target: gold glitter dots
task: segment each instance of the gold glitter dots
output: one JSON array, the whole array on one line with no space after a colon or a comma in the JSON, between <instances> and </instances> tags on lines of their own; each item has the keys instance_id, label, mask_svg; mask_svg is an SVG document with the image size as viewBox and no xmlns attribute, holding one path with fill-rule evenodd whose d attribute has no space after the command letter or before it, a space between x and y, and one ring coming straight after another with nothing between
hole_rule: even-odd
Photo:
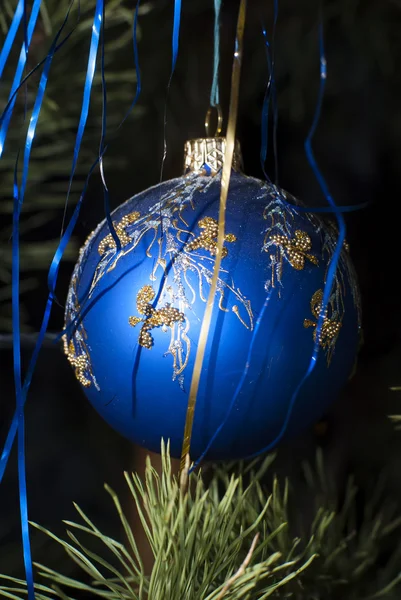
<instances>
[{"instance_id":1,"label":"gold glitter dots","mask_svg":"<svg viewBox=\"0 0 401 600\"><path fill-rule=\"evenodd\" d=\"M63 336L64 352L66 355L69 362L74 368L75 375L77 379L84 387L88 387L91 385L91 381L86 377L85 372L89 370L89 366L87 356L83 353L77 356L75 349L74 344L72 339L68 344L66 335Z\"/></svg>"},{"instance_id":2,"label":"gold glitter dots","mask_svg":"<svg viewBox=\"0 0 401 600\"><path fill-rule=\"evenodd\" d=\"M286 236L279 234L275 234L270 237L269 244L279 246L287 258L292 267L298 270L302 270L305 265L305 259L307 259L315 265L318 265L318 261L316 257L308 252L312 249L312 245L311 238L307 233L300 230L295 230L294 239L287 238ZM268 252L268 247L264 249Z\"/></svg>"},{"instance_id":3,"label":"gold glitter dots","mask_svg":"<svg viewBox=\"0 0 401 600\"><path fill-rule=\"evenodd\" d=\"M126 215L118 222L113 222L114 227L117 235L121 243L121 246L124 247L130 243L131 239L125 230L127 226L135 222L140 216L140 212L133 212ZM101 255L111 248L116 248L116 243L111 233L110 233L104 237L99 244L98 249L99 254Z\"/></svg>"},{"instance_id":4,"label":"gold glitter dots","mask_svg":"<svg viewBox=\"0 0 401 600\"><path fill-rule=\"evenodd\" d=\"M321 330L319 336L319 344L324 350L333 347L341 328L341 322L332 318L328 318L326 309ZM319 317L322 305L323 297L323 290L320 289L313 294L311 301L311 311L316 320L304 319L304 328L314 327L314 338L315 342L317 338L317 321Z\"/></svg>"},{"instance_id":5,"label":"gold glitter dots","mask_svg":"<svg viewBox=\"0 0 401 600\"><path fill-rule=\"evenodd\" d=\"M203 249L209 252L212 256L216 255L218 240L218 222L214 219L210 217L205 217L198 222L198 227L203 230L200 235L187 244L184 248L188 251L194 251L199 249ZM237 239L234 234L229 233L224 236L224 241L231 243L235 242ZM222 253L223 258L227 256L228 252L227 248L223 246Z\"/></svg>"},{"instance_id":6,"label":"gold glitter dots","mask_svg":"<svg viewBox=\"0 0 401 600\"><path fill-rule=\"evenodd\" d=\"M134 327L141 321L143 324L139 334L138 343L143 347L150 349L153 344L153 339L150 332L154 327L173 328L175 323L183 323L185 320L185 315L176 308L172 306L168 303L163 307L156 309L151 305L151 301L155 298L155 294L151 286L145 285L138 291L136 304L138 312L145 317L143 318L129 316L129 324Z\"/></svg>"}]
</instances>

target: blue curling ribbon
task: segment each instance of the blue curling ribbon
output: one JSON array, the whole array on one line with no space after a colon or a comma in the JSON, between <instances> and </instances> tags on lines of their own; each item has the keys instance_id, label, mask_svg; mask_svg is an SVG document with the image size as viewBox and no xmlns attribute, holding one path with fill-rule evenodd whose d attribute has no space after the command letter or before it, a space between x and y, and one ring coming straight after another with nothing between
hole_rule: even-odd
<instances>
[{"instance_id":1,"label":"blue curling ribbon","mask_svg":"<svg viewBox=\"0 0 401 600\"><path fill-rule=\"evenodd\" d=\"M2 122L0 132L0 159L3 153L5 141L7 134L9 123L11 119L16 99L15 91L16 91L20 84L27 58L27 54L40 9L41 0L34 0L31 14L27 28L26 35L26 39L21 50L19 60L13 82L9 96L10 101Z\"/></svg>"},{"instance_id":2,"label":"blue curling ribbon","mask_svg":"<svg viewBox=\"0 0 401 600\"><path fill-rule=\"evenodd\" d=\"M214 9L215 13L214 28L214 54L213 77L210 99L210 105L214 107L218 106L220 102L219 97L219 72L220 50L220 20L221 4L221 0L214 0Z\"/></svg>"},{"instance_id":3,"label":"blue curling ribbon","mask_svg":"<svg viewBox=\"0 0 401 600\"><path fill-rule=\"evenodd\" d=\"M26 375L22 391L24 405L26 398L38 357L47 329L54 297L54 293L60 262L78 218L82 202L89 182L89 178L97 164L97 161L89 173L84 190L76 206L71 219L61 239L49 269L48 280L49 293L43 318L39 334ZM68 196L71 189L72 180L86 123L89 107L90 93L92 86L95 69L103 4L103 0L97 0L93 24L91 41L81 114L74 151L73 168L71 173L68 191ZM18 425L18 414L16 413L11 424L0 461L0 483L4 473L15 437Z\"/></svg>"},{"instance_id":4,"label":"blue curling ribbon","mask_svg":"<svg viewBox=\"0 0 401 600\"><path fill-rule=\"evenodd\" d=\"M330 207L314 207L296 206L296 210L300 212L315 213L335 213L339 214L357 211L366 208L371 205L372 201L367 201L367 202L356 204L355 205L337 206L335 211ZM281 198L282 201L289 204L291 207L295 207L292 203L288 203L284 198Z\"/></svg>"},{"instance_id":5,"label":"blue curling ribbon","mask_svg":"<svg viewBox=\"0 0 401 600\"><path fill-rule=\"evenodd\" d=\"M319 339L324 320L324 315L328 305L333 284L345 237L345 224L341 209L334 202L324 178L318 167L311 147L311 143L319 121L322 105L327 74L327 65L324 50L322 18L319 29L320 65L320 83L318 99L314 117L311 128L305 142L305 149L307 157L322 190L330 206L329 210L336 215L339 228L339 234L336 246L331 259L325 284L323 298L316 329L316 337L312 354L308 368L298 384L291 398L284 421L278 434L273 441L261 450L247 457L248 460L270 451L281 441L287 429L293 409L303 386L313 371L316 365L319 351ZM212 437L202 455L191 468L192 472L205 457L212 444L227 421L244 382L248 368L246 364L241 378L231 402L227 413L223 421ZM270 296L268 296L260 314L252 339L248 355L247 364L250 358L256 334L268 302ZM353 209L356 207L342 207L346 209Z\"/></svg>"},{"instance_id":6,"label":"blue curling ribbon","mask_svg":"<svg viewBox=\"0 0 401 600\"><path fill-rule=\"evenodd\" d=\"M240 380L235 391L224 419L219 426L208 443L205 449L197 460L193 464L189 470L190 473L195 470L204 459L221 431L227 422L231 414L237 399L245 382L253 352L254 345L256 340L256 335L261 323L269 302L272 292L271 290L266 298L263 306L256 322L255 325L254 333L251 340L245 366Z\"/></svg>"},{"instance_id":7,"label":"blue curling ribbon","mask_svg":"<svg viewBox=\"0 0 401 600\"><path fill-rule=\"evenodd\" d=\"M137 79L135 96L131 104L129 109L115 131L115 135L122 126L132 111L136 104L140 95L142 86L139 62L139 57L137 39L137 27L140 2L138 1L135 12L133 27L133 40L134 60ZM58 343L64 335L71 336L73 331L78 327L83 318L81 312L79 312L69 326L58 335L54 343ZM107 150L110 145L106 145L103 151L93 164L88 174L84 189L83 195L85 195L90 178L99 162ZM81 309L83 309L87 299L85 296L81 300ZM94 299L85 309L85 314L91 307L97 298Z\"/></svg>"},{"instance_id":8,"label":"blue curling ribbon","mask_svg":"<svg viewBox=\"0 0 401 600\"><path fill-rule=\"evenodd\" d=\"M327 274L322 303L316 328L316 335L313 351L308 368L295 390L291 398L287 411L286 417L280 431L274 440L268 445L260 451L246 458L253 458L271 450L280 442L288 426L295 403L302 388L306 381L312 373L316 365L319 351L319 343L320 335L324 320L325 311L328 305L333 284L345 237L346 229L342 212L337 206L329 191L327 184L318 166L312 150L311 143L319 121L322 105L327 74L327 64L324 51L323 20L321 14L319 29L320 71L320 84L318 98L314 117L311 128L305 142L305 149L307 157L319 184L330 206L332 211L336 216L339 228L339 233L337 243L331 259Z\"/></svg>"},{"instance_id":9,"label":"blue curling ribbon","mask_svg":"<svg viewBox=\"0 0 401 600\"><path fill-rule=\"evenodd\" d=\"M3 112L0 116L0 128L4 120L13 101L16 97L19 91L23 88L25 84L35 72L39 70L42 65L46 62L47 56L39 62L22 80L20 84L8 101L8 102ZM73 29L56 48L54 53L56 53L64 44L69 38L72 34L76 27L75 25Z\"/></svg>"},{"instance_id":10,"label":"blue curling ribbon","mask_svg":"<svg viewBox=\"0 0 401 600\"><path fill-rule=\"evenodd\" d=\"M16 397L16 410L18 433L18 468L19 490L20 510L23 550L25 571L29 600L34 600L34 585L29 532L26 481L25 450L25 436L24 401L22 389L21 366L20 329L19 294L19 230L20 202L17 179L18 161L19 156L17 156L14 175L14 192L12 250L12 312L14 377Z\"/></svg>"},{"instance_id":11,"label":"blue curling ribbon","mask_svg":"<svg viewBox=\"0 0 401 600\"><path fill-rule=\"evenodd\" d=\"M96 61L99 43L100 34L100 30L102 19L104 0L97 0L95 9L95 13L92 28L92 33L87 70L84 88L83 100L82 105L80 119L77 133L69 182L63 220L63 226L64 222L69 198L79 155L82 140L87 120L89 110L90 98L94 75L96 67ZM54 270L49 273L49 290L54 291L55 281L53 282Z\"/></svg>"},{"instance_id":12,"label":"blue curling ribbon","mask_svg":"<svg viewBox=\"0 0 401 600\"><path fill-rule=\"evenodd\" d=\"M107 128L107 91L105 75L105 59L104 55L105 41L105 8L103 3L101 29L101 69L102 91L102 123L101 138L99 148L99 160L100 170L103 187L104 203L104 207L106 218L110 232L116 245L116 252L119 253L121 249L121 242L116 232L111 218L110 209L109 191L105 179L103 165L103 157L105 149L105 140Z\"/></svg>"},{"instance_id":13,"label":"blue curling ribbon","mask_svg":"<svg viewBox=\"0 0 401 600\"><path fill-rule=\"evenodd\" d=\"M170 82L175 69L178 54L179 44L180 21L181 19L181 0L175 0L174 17L173 29L172 48L172 69L171 73Z\"/></svg>"},{"instance_id":14,"label":"blue curling ribbon","mask_svg":"<svg viewBox=\"0 0 401 600\"><path fill-rule=\"evenodd\" d=\"M133 101L130 107L125 116L119 125L117 131L121 128L122 125L128 117L132 110L136 104L140 94L141 90L141 77L139 63L139 59L137 41L137 25L139 8L140 4L140 0L138 0L135 12L133 27L133 40L134 60L136 73L137 83L135 96Z\"/></svg>"},{"instance_id":15,"label":"blue curling ribbon","mask_svg":"<svg viewBox=\"0 0 401 600\"><path fill-rule=\"evenodd\" d=\"M167 142L166 138L167 116L167 102L170 88L173 76L175 70L179 46L179 39L181 15L181 0L174 0L173 36L172 37L172 64L171 71L167 87L167 92L165 104L163 128L163 143L164 147L160 173L160 182L162 182L164 165L167 154ZM163 229L163 222L160 211L160 219L161 233L162 239L164 234ZM161 204L160 209L161 211Z\"/></svg>"},{"instance_id":16,"label":"blue curling ribbon","mask_svg":"<svg viewBox=\"0 0 401 600\"><path fill-rule=\"evenodd\" d=\"M36 127L46 87L50 67L57 45L58 40L67 21L72 6L72 2L63 24L55 38L46 59L26 138L21 186L19 191L17 181L18 155L15 168L14 181L14 194L12 253L12 309L14 361L14 373L16 396L16 413L11 426L1 460L0 469L0 482L3 476L16 432L18 429L18 465L20 509L22 536L23 552L28 595L29 600L34 600L34 584L28 520L28 512L26 482L25 447L25 429L24 406L26 398L26 389L22 388L21 369L20 336L19 291L19 220L24 198L29 166L29 160Z\"/></svg>"},{"instance_id":17,"label":"blue curling ribbon","mask_svg":"<svg viewBox=\"0 0 401 600\"><path fill-rule=\"evenodd\" d=\"M24 0L19 0L18 4L16 9L11 23L7 34L6 39L0 53L0 79L8 59L11 50L23 15L24 7Z\"/></svg>"},{"instance_id":18,"label":"blue curling ribbon","mask_svg":"<svg viewBox=\"0 0 401 600\"><path fill-rule=\"evenodd\" d=\"M23 388L23 401L25 405L28 390L30 386L33 374L41 347L43 343L46 333L54 296L54 290L60 262L66 247L68 243L79 216L81 206L84 198L92 175L99 162L98 157L91 167L88 174L79 200L76 206L70 222L62 238L52 261L48 277L48 283L50 291L47 301L43 319L39 334L26 375ZM135 13L133 28L133 40L134 58L137 75L137 87L135 97L130 107L125 116L117 128L117 132L128 117L135 105L139 97L141 90L141 81L138 52L137 39L137 26L139 6L138 2ZM13 418L2 454L0 461L0 483L3 477L18 427L18 414L16 412ZM87 79L85 85L91 87L93 79L93 74L88 80L89 67L88 63ZM71 31L61 44L56 47L56 52L67 40L74 31ZM54 342L58 342L62 336L68 333L66 329L57 338ZM91 49L94 42L96 42L96 36L92 35ZM96 10L94 24L95 26L98 13ZM106 146L103 153L107 150Z\"/></svg>"},{"instance_id":19,"label":"blue curling ribbon","mask_svg":"<svg viewBox=\"0 0 401 600\"><path fill-rule=\"evenodd\" d=\"M129 115L136 104L141 91L141 80L137 39L137 28L139 5L139 1L138 1L135 13L133 28L133 39L134 59L137 76L137 80L136 93L133 101L129 109L117 128L115 133L117 133ZM81 310L75 317L68 327L61 332L56 338L54 342L58 344L64 335L71 337L81 321L97 300L97 296L86 306L87 297L84 297L81 301ZM91 177L100 160L100 156L93 164L90 170L85 183L84 189L82 193L82 198L85 194ZM104 149L102 157L107 150L109 146L107 145ZM81 312L85 308L84 313Z\"/></svg>"},{"instance_id":20,"label":"blue curling ribbon","mask_svg":"<svg viewBox=\"0 0 401 600\"><path fill-rule=\"evenodd\" d=\"M319 121L327 76L327 63L324 48L323 25L323 19L321 15L319 29L320 63L320 85L317 105L313 122L309 133L305 142L305 149L307 157L317 180L324 194L336 217L339 230L339 234L336 247L332 257L328 271L323 297L321 311L316 330L316 338L315 347L318 348L321 329L323 324L324 314L327 308L338 264L345 239L346 231L345 221L342 215L330 193L326 182L317 164L312 150L311 143Z\"/></svg>"},{"instance_id":21,"label":"blue curling ribbon","mask_svg":"<svg viewBox=\"0 0 401 600\"><path fill-rule=\"evenodd\" d=\"M276 30L278 15L278 0L274 0L274 19L272 39L272 87L273 109L273 150L275 166L275 180L277 184L278 178L278 161L277 138L278 118L278 114L277 93L274 74L275 62L275 40Z\"/></svg>"},{"instance_id":22,"label":"blue curling ribbon","mask_svg":"<svg viewBox=\"0 0 401 600\"><path fill-rule=\"evenodd\" d=\"M272 69L270 55L269 44L266 31L263 27L263 35L265 39L265 43L269 72L269 79L266 88L262 107L261 126L261 138L260 161L262 170L267 181L271 181L267 174L265 166L267 156L268 140L268 125L269 109L271 97L272 75Z\"/></svg>"},{"instance_id":23,"label":"blue curling ribbon","mask_svg":"<svg viewBox=\"0 0 401 600\"><path fill-rule=\"evenodd\" d=\"M275 38L278 15L278 0L274 0L274 15L273 24L272 43L270 47L266 29L263 25L262 30L264 40L269 73L269 79L267 84L262 108L261 127L261 143L260 160L262 169L266 179L270 181L265 169L265 165L267 156L268 140L268 125L269 109L271 98L273 105L273 145L275 165L275 178L277 182L278 175L277 140L277 125L278 115L277 110L276 89L274 73L275 53Z\"/></svg>"},{"instance_id":24,"label":"blue curling ribbon","mask_svg":"<svg viewBox=\"0 0 401 600\"><path fill-rule=\"evenodd\" d=\"M57 48L57 43L63 30L67 23L74 1L75 0L71 0L67 13L60 28L55 37L52 43L45 61L44 66L39 85L30 121L26 138L21 186L19 196L19 200L21 207L23 203L25 191L28 178L29 164L33 141L35 134L38 121L48 80L49 73L52 61Z\"/></svg>"},{"instance_id":25,"label":"blue curling ribbon","mask_svg":"<svg viewBox=\"0 0 401 600\"><path fill-rule=\"evenodd\" d=\"M29 162L32 144L42 104L52 60L55 54L69 38L72 34L76 26L64 39L58 46L57 42L67 22L74 0L72 0L66 16L51 46L48 54L45 59L30 72L27 77L23 80L22 85L26 79L44 63L45 66L43 70L38 88L38 92L32 113L25 144L24 161L21 188L19 192L19 215L21 211L28 174ZM13 419L0 460L0 484L2 480L17 430L17 411Z\"/></svg>"}]
</instances>

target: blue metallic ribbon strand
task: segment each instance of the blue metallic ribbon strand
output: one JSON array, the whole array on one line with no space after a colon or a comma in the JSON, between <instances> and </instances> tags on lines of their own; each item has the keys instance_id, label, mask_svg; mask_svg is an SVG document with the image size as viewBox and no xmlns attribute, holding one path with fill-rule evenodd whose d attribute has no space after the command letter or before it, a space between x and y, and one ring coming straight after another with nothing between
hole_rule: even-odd
<instances>
[{"instance_id":1,"label":"blue metallic ribbon strand","mask_svg":"<svg viewBox=\"0 0 401 600\"><path fill-rule=\"evenodd\" d=\"M226 144L221 179L218 224L218 233L216 255L209 292L200 330L187 407L181 456L180 469L181 474L185 470L190 453L191 442L196 405L206 346L208 338L217 288L217 282L221 264L224 239L226 207L232 167L235 143L236 128L238 112L240 79L242 60L244 31L246 18L246 0L240 0L236 32L234 57L232 71L230 101L229 114L227 127Z\"/></svg>"},{"instance_id":2,"label":"blue metallic ribbon strand","mask_svg":"<svg viewBox=\"0 0 401 600\"><path fill-rule=\"evenodd\" d=\"M221 4L221 0L214 0L214 12L215 16L214 25L214 53L213 74L213 78L210 97L210 104L212 107L216 107L220 104L219 93L219 73L220 51L220 22Z\"/></svg>"},{"instance_id":3,"label":"blue metallic ribbon strand","mask_svg":"<svg viewBox=\"0 0 401 600\"><path fill-rule=\"evenodd\" d=\"M52 60L54 55L70 37L76 26L64 39L61 43L57 45L59 37L67 22L74 0L72 0L66 16L51 46L48 54L44 60L32 70L24 80L21 85L41 64L45 64L38 87L38 91L31 117L26 138L24 157L24 162L21 187L18 193L18 187L16 188L19 196L18 207L18 219L22 208L22 206L28 174L29 162L32 144L47 83L48 76ZM17 411L10 428L0 460L0 483L1 483L5 470L17 429Z\"/></svg>"},{"instance_id":4,"label":"blue metallic ribbon strand","mask_svg":"<svg viewBox=\"0 0 401 600\"><path fill-rule=\"evenodd\" d=\"M275 38L278 15L278 0L274 0L274 14L272 40L271 46L268 40L266 28L262 26L262 34L263 34L269 73L269 77L265 93L262 107L261 126L261 142L260 159L262 170L265 176L266 180L270 181L266 171L265 165L267 157L268 139L268 127L269 109L271 98L273 101L273 144L275 168L275 179L277 184L278 174L277 141L277 124L278 116L277 107L276 88L274 72L275 56Z\"/></svg>"},{"instance_id":5,"label":"blue metallic ribbon strand","mask_svg":"<svg viewBox=\"0 0 401 600\"><path fill-rule=\"evenodd\" d=\"M337 268L345 238L346 230L344 219L341 211L337 206L329 191L327 184L318 166L312 150L311 143L319 121L324 96L324 92L327 75L327 65L324 48L323 23L322 14L320 18L319 31L320 69L320 84L318 98L313 122L305 142L305 150L310 164L321 188L331 208L331 210L336 216L339 229L339 233L337 243L331 259L327 274L322 303L316 328L316 335L312 354L308 368L292 395L287 411L285 419L279 432L275 439L260 451L246 458L252 458L258 456L271 450L280 442L288 426L294 406L301 390L306 381L312 373L316 365L319 351L319 341L324 319L336 273Z\"/></svg>"},{"instance_id":6,"label":"blue metallic ribbon strand","mask_svg":"<svg viewBox=\"0 0 401 600\"><path fill-rule=\"evenodd\" d=\"M322 18L319 29L320 63L320 83L318 99L313 122L305 142L305 148L308 160L323 192L330 206L324 208L336 215L339 228L339 235L335 249L329 265L321 309L319 315L316 331L317 331L312 354L307 370L301 379L291 397L285 418L278 435L266 447L246 458L251 459L272 450L280 442L286 431L291 417L292 412L301 390L306 381L312 373L316 365L319 351L319 339L324 319L325 309L327 308L333 284L345 237L345 224L342 212L359 209L362 205L351 207L338 207L333 199L323 176L319 169L312 150L311 143L319 121L322 105L327 74L327 65L324 51ZM190 471L194 470L206 456L208 451L227 421L244 382L248 370L246 366L223 421L214 434L202 454L192 466ZM269 300L268 295L258 319L248 352L247 365L251 355L256 334ZM323 212L323 209L312 209L312 212ZM305 212L311 210L303 207Z\"/></svg>"},{"instance_id":7,"label":"blue metallic ribbon strand","mask_svg":"<svg viewBox=\"0 0 401 600\"><path fill-rule=\"evenodd\" d=\"M54 297L53 292L60 262L71 235L78 219L81 206L87 190L91 176L99 163L98 157L91 167L88 174L79 200L76 206L70 222L62 238L52 261L48 277L50 293L48 297L41 327L26 375L23 388L23 399L25 404L27 392L30 386L40 349L46 334L49 317ZM128 117L135 105L139 97L141 89L141 82L138 53L137 38L137 28L139 1L135 13L133 28L133 44L135 65L137 74L137 87L134 99L129 109L116 130L116 133ZM0 483L4 474L17 430L18 424L18 414L16 412L13 418L0 460ZM65 43L72 32L70 32L63 41L56 47L56 51ZM57 342L68 331L63 331L54 342ZM91 86L93 77L86 81L86 85ZM96 17L98 13L96 11L94 25L97 22ZM108 146L105 146L103 154L106 152ZM92 37L92 41L97 39Z\"/></svg>"},{"instance_id":8,"label":"blue metallic ribbon strand","mask_svg":"<svg viewBox=\"0 0 401 600\"><path fill-rule=\"evenodd\" d=\"M34 584L28 520L28 510L26 482L25 445L25 420L24 415L25 393L22 387L21 368L19 289L19 221L24 198L28 174L31 149L47 83L49 70L57 45L58 40L67 22L72 3L62 25L56 36L47 55L31 117L26 138L21 186L19 190L17 176L19 152L16 161L14 177L14 192L12 251L12 310L13 332L14 375L16 399L16 414L9 432L0 467L0 482L11 450L12 442L18 429L18 466L19 492L23 553L28 595L29 600L34 600Z\"/></svg>"},{"instance_id":9,"label":"blue metallic ribbon strand","mask_svg":"<svg viewBox=\"0 0 401 600\"><path fill-rule=\"evenodd\" d=\"M105 215L109 230L116 245L116 252L119 253L121 249L121 241L115 230L111 217L109 191L105 179L103 157L105 149L105 143L107 128L107 88L105 74L105 7L103 4L101 27L101 35L100 39L101 47L101 69L102 91L102 121L101 136L99 148L99 162L101 178L103 186L104 205Z\"/></svg>"},{"instance_id":10,"label":"blue metallic ribbon strand","mask_svg":"<svg viewBox=\"0 0 401 600\"><path fill-rule=\"evenodd\" d=\"M23 533L24 557L29 596L29 600L34 600L32 568L28 531L27 506L25 479L24 474L25 456L23 438L24 430L23 409L37 359L47 328L54 296L55 285L60 261L78 217L82 195L72 218L62 238L51 265L48 278L49 294L40 332L28 369L22 389L21 388L20 370L19 303L19 230L19 219L21 204L18 192L18 186L15 182L14 189L13 246L13 301L14 355L17 402L17 410L9 430L5 446L0 461L0 482L4 473L15 437L17 429L19 445L18 451L20 480L20 492L21 518ZM84 93L84 98L74 153L73 165L68 192L69 193L87 117L89 106L90 91L92 86L95 69L101 19L103 7L103 0L98 0L92 30L92 37ZM26 154L29 163L29 155L33 137L46 85L43 76L47 77L53 55L49 53L42 77L37 98L35 102L36 112L32 115L27 137Z\"/></svg>"},{"instance_id":11,"label":"blue metallic ribbon strand","mask_svg":"<svg viewBox=\"0 0 401 600\"><path fill-rule=\"evenodd\" d=\"M24 0L19 0L18 4L16 9L11 23L3 46L0 52L0 79L6 64L11 50L19 27L23 15L24 7Z\"/></svg>"},{"instance_id":12,"label":"blue metallic ribbon strand","mask_svg":"<svg viewBox=\"0 0 401 600\"><path fill-rule=\"evenodd\" d=\"M193 464L189 470L190 473L195 470L206 457L209 450L228 420L231 414L236 402L245 382L246 377L248 373L257 333L268 305L272 292L271 290L267 296L256 322L254 332L252 336L244 369L239 382L232 398L230 402L229 407L223 420L209 441L205 449L197 460Z\"/></svg>"},{"instance_id":13,"label":"blue metallic ribbon strand","mask_svg":"<svg viewBox=\"0 0 401 600\"><path fill-rule=\"evenodd\" d=\"M172 68L171 73L170 82L175 69L178 54L179 44L180 23L181 17L181 0L175 0L174 17L173 29L172 48Z\"/></svg>"},{"instance_id":14,"label":"blue metallic ribbon strand","mask_svg":"<svg viewBox=\"0 0 401 600\"><path fill-rule=\"evenodd\" d=\"M92 28L92 32L87 71L85 80L83 98L81 112L75 144L69 182L65 206L62 230L64 225L65 218L70 194L78 159L83 136L85 130L89 109L91 91L96 67L96 63L100 34L100 29L102 20L104 0L97 0L95 9L95 13ZM52 284L49 283L49 289L54 291L54 283L52 280ZM53 269L52 276L56 270ZM61 239L60 246L62 241Z\"/></svg>"},{"instance_id":15,"label":"blue metallic ribbon strand","mask_svg":"<svg viewBox=\"0 0 401 600\"><path fill-rule=\"evenodd\" d=\"M24 563L28 594L29 600L34 600L34 583L29 533L26 482L25 447L25 434L24 403L22 389L21 364L20 329L19 294L19 229L20 203L17 178L18 164L18 155L17 157L14 174L14 191L12 249L12 312L14 377L16 400L16 410L18 433L18 469L20 512Z\"/></svg>"},{"instance_id":16,"label":"blue metallic ribbon strand","mask_svg":"<svg viewBox=\"0 0 401 600\"><path fill-rule=\"evenodd\" d=\"M163 134L163 143L164 147L162 160L160 174L160 183L162 180L165 160L167 155L167 142L166 138L167 118L167 105L170 88L176 65L178 55L181 14L181 9L182 5L181 0L174 0L173 34L172 37L172 62L171 71L167 87L167 92L164 111ZM161 230L163 236L163 231L162 220L161 221Z\"/></svg>"},{"instance_id":17,"label":"blue metallic ribbon strand","mask_svg":"<svg viewBox=\"0 0 401 600\"><path fill-rule=\"evenodd\" d=\"M139 62L139 58L137 40L137 32L138 14L140 3L138 0L135 12L133 27L133 43L135 70L137 75L136 90L135 96L131 104L129 109L115 131L114 135L118 132L132 111L136 104L140 95L142 86ZM81 309L66 329L64 329L54 340L57 344L65 334L70 337L82 321L84 317L98 299L97 296L86 306L87 297L84 296L80 301ZM83 197L85 195L91 177L96 167L106 152L110 144L107 144L102 153L93 164L87 177L82 195Z\"/></svg>"},{"instance_id":18,"label":"blue metallic ribbon strand","mask_svg":"<svg viewBox=\"0 0 401 600\"><path fill-rule=\"evenodd\" d=\"M133 40L134 60L137 80L136 85L136 91L135 96L131 105L125 116L120 123L116 131L118 131L128 117L138 100L139 96L141 92L141 76L139 62L139 58L137 40L137 31L138 13L140 4L140 0L138 0L135 12L134 20L133 25Z\"/></svg>"},{"instance_id":19,"label":"blue metallic ribbon strand","mask_svg":"<svg viewBox=\"0 0 401 600\"><path fill-rule=\"evenodd\" d=\"M21 49L18 64L9 96L9 103L6 114L4 115L0 130L0 159L3 153L4 147L7 134L9 123L11 119L16 99L15 91L16 91L20 84L27 58L27 53L32 37L40 9L41 0L34 0L31 14L27 28L26 39Z\"/></svg>"}]
</instances>

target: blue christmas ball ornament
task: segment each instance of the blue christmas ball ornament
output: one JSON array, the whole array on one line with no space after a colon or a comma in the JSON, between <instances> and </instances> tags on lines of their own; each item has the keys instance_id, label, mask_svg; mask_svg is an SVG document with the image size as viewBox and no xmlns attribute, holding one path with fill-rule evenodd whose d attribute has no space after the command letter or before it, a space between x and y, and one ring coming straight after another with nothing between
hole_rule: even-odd
<instances>
[{"instance_id":1,"label":"blue christmas ball ornament","mask_svg":"<svg viewBox=\"0 0 401 600\"><path fill-rule=\"evenodd\" d=\"M223 256L198 394L190 450L191 460L199 458L223 422L207 453L207 459L237 459L251 456L274 443L289 416L284 437L296 436L320 418L339 393L349 377L355 363L360 335L360 309L358 287L346 246L343 250L318 341L315 336L329 264L337 241L337 230L311 213L301 212L297 201L277 187L241 174L239 149L237 148L229 187ZM66 311L65 352L91 404L116 431L151 451L160 452L161 439L170 440L171 456L180 457L190 385L202 320L213 274L217 243L221 172L225 143L224 138L194 140L186 144L185 176L160 184L128 200L113 212L114 237L104 220L90 236L81 251L71 280ZM309 367L316 340L320 347L315 367L302 386L289 413L291 399Z\"/></svg>"}]
</instances>

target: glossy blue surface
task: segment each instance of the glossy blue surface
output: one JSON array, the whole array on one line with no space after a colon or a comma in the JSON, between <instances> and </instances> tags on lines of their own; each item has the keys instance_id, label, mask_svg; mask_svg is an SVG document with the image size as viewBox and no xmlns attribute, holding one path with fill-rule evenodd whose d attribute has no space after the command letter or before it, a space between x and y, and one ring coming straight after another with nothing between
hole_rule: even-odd
<instances>
[{"instance_id":1,"label":"glossy blue surface","mask_svg":"<svg viewBox=\"0 0 401 600\"><path fill-rule=\"evenodd\" d=\"M106 222L102 223L86 242L74 272L67 304L66 326L79 314L84 317L73 330L69 357L85 386L87 396L94 407L111 426L130 439L152 451L159 452L161 438L170 439L172 456L180 456L188 397L198 338L214 264L213 247L214 238L197 243L205 216L217 220L220 191L220 176L207 177L192 174L152 188L128 200L113 213L113 221L122 242L122 249L118 255L110 240ZM228 420L207 455L208 459L231 459L249 456L267 446L277 435L284 421L292 394L308 367L314 345L313 333L316 320L311 308L312 297L324 284L327 267L336 241L336 232L315 217L288 207L271 185L233 172L230 184L226 218L226 233L236 236L225 242L227 256L223 259L197 403L191 448L191 459L197 459L225 417L232 398L246 365L250 345L254 335L253 350L243 386ZM349 376L355 361L360 331L359 296L351 264L344 250L327 317L341 326L338 335L321 347L316 367L299 395L285 436L294 436L317 420L336 397ZM174 326L148 328L148 320L162 318L167 304L176 309ZM153 299L137 306L137 295L146 286L155 293ZM151 349L140 345L143 324L154 340ZM259 328L255 325L269 292L271 296ZM297 230L303 232L304 247L294 245ZM133 213L131 224L121 223L123 217Z\"/></svg>"}]
</instances>

